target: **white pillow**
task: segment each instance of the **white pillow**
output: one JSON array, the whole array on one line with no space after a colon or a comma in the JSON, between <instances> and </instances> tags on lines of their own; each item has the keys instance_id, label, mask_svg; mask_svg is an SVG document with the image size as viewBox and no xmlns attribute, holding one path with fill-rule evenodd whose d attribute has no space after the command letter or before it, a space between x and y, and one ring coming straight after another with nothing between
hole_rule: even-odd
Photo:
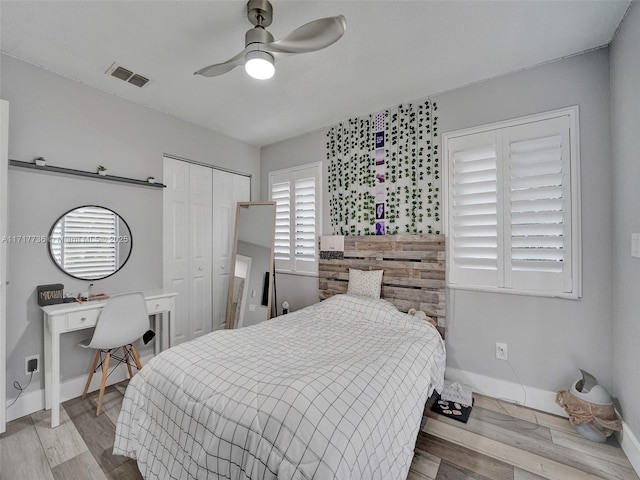
<instances>
[{"instance_id":1,"label":"white pillow","mask_svg":"<svg viewBox=\"0 0 640 480\"><path fill-rule=\"evenodd\" d=\"M379 299L383 274L383 270L364 271L350 268L349 271L349 280L347 294L370 297Z\"/></svg>"}]
</instances>

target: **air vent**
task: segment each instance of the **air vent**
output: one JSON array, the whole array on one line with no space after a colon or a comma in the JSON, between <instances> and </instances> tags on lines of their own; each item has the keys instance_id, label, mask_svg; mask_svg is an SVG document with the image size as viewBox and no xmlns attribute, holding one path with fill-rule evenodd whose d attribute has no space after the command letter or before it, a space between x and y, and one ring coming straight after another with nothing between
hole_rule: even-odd
<instances>
[{"instance_id":1,"label":"air vent","mask_svg":"<svg viewBox=\"0 0 640 480\"><path fill-rule=\"evenodd\" d=\"M119 66L114 62L107 70L105 73L122 80L127 82L138 87L142 87L147 84L150 80L143 76L135 73L123 67Z\"/></svg>"},{"instance_id":2,"label":"air vent","mask_svg":"<svg viewBox=\"0 0 640 480\"><path fill-rule=\"evenodd\" d=\"M147 83L149 82L149 79L137 74L135 74L130 78L129 78L128 82L138 87L142 87Z\"/></svg>"},{"instance_id":3,"label":"air vent","mask_svg":"<svg viewBox=\"0 0 640 480\"><path fill-rule=\"evenodd\" d=\"M127 81L133 74L134 73L122 67L118 67L110 74L113 76L122 80Z\"/></svg>"}]
</instances>

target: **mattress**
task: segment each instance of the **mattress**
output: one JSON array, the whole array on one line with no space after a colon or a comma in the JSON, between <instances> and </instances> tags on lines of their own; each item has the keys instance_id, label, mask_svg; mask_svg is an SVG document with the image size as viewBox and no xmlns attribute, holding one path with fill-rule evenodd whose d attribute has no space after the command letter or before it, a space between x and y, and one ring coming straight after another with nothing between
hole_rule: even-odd
<instances>
[{"instance_id":1,"label":"mattress","mask_svg":"<svg viewBox=\"0 0 640 480\"><path fill-rule=\"evenodd\" d=\"M426 400L433 390L442 390L445 364L445 345L434 326L401 312L384 300L339 294L320 303L252 327L215 332L167 350L147 363L128 385L117 425L113 453L135 458L145 479L406 479Z\"/></svg>"}]
</instances>

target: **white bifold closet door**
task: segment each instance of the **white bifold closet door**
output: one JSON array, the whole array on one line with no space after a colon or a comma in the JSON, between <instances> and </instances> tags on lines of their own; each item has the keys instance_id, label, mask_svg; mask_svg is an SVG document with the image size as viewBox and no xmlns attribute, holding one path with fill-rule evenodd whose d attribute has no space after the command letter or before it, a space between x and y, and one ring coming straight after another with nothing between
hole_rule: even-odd
<instances>
[{"instance_id":1,"label":"white bifold closet door","mask_svg":"<svg viewBox=\"0 0 640 480\"><path fill-rule=\"evenodd\" d=\"M175 315L171 329L171 346L176 345L212 331L212 300L211 296L212 280L212 168L201 166L164 157L164 177L167 187L163 195L164 227L164 261L163 265L164 287L177 292Z\"/></svg>"},{"instance_id":2,"label":"white bifold closet door","mask_svg":"<svg viewBox=\"0 0 640 480\"><path fill-rule=\"evenodd\" d=\"M222 171L209 167L164 157L164 181L167 186L163 195L163 280L164 288L178 293L171 333L171 346L190 340L224 326L226 317L226 304L236 205L237 201L247 201L250 197L250 177Z\"/></svg>"}]
</instances>

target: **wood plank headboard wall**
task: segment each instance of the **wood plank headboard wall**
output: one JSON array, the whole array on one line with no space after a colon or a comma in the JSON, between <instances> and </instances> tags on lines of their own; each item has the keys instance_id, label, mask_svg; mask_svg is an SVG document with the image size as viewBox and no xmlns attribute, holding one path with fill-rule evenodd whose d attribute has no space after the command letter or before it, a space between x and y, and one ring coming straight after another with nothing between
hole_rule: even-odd
<instances>
[{"instance_id":1,"label":"wood plank headboard wall","mask_svg":"<svg viewBox=\"0 0 640 480\"><path fill-rule=\"evenodd\" d=\"M319 279L320 301L337 294L346 293L349 279L349 268L364 270L384 270L381 297L391 302L400 310L406 312L412 308L423 311L429 316L437 320L440 332L444 335L445 321L445 236L428 234L408 235L371 236L344 236L344 259L319 259Z\"/></svg>"}]
</instances>

